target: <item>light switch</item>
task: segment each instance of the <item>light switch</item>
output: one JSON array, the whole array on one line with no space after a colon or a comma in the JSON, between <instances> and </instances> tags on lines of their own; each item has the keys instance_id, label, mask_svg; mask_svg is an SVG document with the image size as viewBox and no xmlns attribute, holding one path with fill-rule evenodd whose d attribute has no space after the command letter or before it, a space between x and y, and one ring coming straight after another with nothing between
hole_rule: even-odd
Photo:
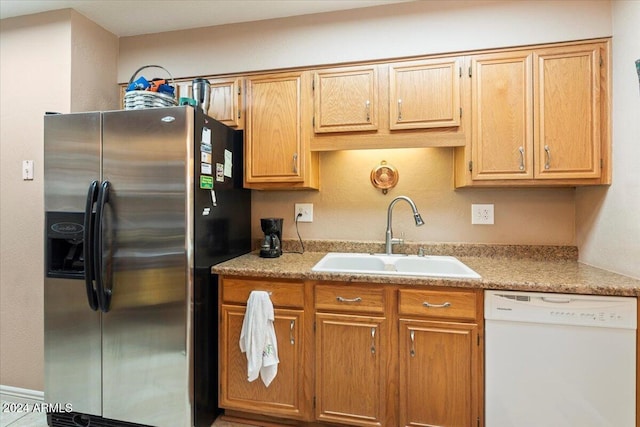
<instances>
[{"instance_id":1,"label":"light switch","mask_svg":"<svg viewBox=\"0 0 640 427\"><path fill-rule=\"evenodd\" d=\"M33 180L34 178L34 164L33 160L23 160L22 165L22 179L25 180Z\"/></svg>"}]
</instances>

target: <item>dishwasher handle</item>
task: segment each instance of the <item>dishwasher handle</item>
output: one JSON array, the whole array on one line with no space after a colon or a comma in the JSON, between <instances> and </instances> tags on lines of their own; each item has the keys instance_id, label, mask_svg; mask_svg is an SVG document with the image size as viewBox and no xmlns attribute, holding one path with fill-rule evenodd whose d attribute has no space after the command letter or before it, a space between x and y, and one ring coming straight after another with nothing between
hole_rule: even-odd
<instances>
[{"instance_id":1,"label":"dishwasher handle","mask_svg":"<svg viewBox=\"0 0 640 427\"><path fill-rule=\"evenodd\" d=\"M542 301L550 303L563 304L571 303L573 300L572 298L568 297L547 296L544 296L540 298Z\"/></svg>"}]
</instances>

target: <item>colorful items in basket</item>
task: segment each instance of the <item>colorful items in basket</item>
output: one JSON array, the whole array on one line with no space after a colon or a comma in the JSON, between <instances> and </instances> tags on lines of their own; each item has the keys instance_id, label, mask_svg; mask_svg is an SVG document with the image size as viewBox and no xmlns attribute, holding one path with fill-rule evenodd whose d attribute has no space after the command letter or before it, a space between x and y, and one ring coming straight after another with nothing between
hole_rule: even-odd
<instances>
[{"instance_id":1,"label":"colorful items in basket","mask_svg":"<svg viewBox=\"0 0 640 427\"><path fill-rule=\"evenodd\" d=\"M137 90L144 90L153 92L162 93L173 97L175 93L174 87L169 84L165 79L155 78L149 81L143 76L141 76L134 81L130 83L126 90L127 92Z\"/></svg>"},{"instance_id":2,"label":"colorful items in basket","mask_svg":"<svg viewBox=\"0 0 640 427\"><path fill-rule=\"evenodd\" d=\"M175 97L174 80L168 70L161 66L157 65L146 65L139 68L131 77L127 86L123 101L124 110L144 109L148 108L171 107L176 106L177 102ZM159 78L155 78L150 81L143 77L136 78L141 71L146 68L159 68L163 70L170 76L169 80Z\"/></svg>"}]
</instances>

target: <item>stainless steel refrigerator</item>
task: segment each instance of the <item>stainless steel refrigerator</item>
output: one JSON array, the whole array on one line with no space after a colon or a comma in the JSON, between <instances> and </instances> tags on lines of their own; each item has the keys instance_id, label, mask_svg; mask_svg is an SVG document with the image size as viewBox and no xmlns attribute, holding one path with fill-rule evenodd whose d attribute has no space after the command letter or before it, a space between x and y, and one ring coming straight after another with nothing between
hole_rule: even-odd
<instances>
[{"instance_id":1,"label":"stainless steel refrigerator","mask_svg":"<svg viewBox=\"0 0 640 427\"><path fill-rule=\"evenodd\" d=\"M160 427L209 426L217 414L218 369L217 364L217 279L209 274L212 265L250 251L250 191L243 189L242 133L231 129L188 106L139 110L45 115L45 273L44 288L45 350L45 400L51 412L46 416L50 426L118 426L143 425Z\"/></svg>"}]
</instances>

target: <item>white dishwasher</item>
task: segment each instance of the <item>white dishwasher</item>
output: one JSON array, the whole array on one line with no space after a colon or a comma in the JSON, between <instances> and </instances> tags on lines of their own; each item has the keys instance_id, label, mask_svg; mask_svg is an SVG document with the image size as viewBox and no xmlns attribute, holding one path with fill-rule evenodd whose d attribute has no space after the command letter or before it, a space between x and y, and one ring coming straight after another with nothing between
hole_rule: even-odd
<instances>
[{"instance_id":1,"label":"white dishwasher","mask_svg":"<svg viewBox=\"0 0 640 427\"><path fill-rule=\"evenodd\" d=\"M636 427L636 350L637 298L502 291L485 291L485 427Z\"/></svg>"}]
</instances>

